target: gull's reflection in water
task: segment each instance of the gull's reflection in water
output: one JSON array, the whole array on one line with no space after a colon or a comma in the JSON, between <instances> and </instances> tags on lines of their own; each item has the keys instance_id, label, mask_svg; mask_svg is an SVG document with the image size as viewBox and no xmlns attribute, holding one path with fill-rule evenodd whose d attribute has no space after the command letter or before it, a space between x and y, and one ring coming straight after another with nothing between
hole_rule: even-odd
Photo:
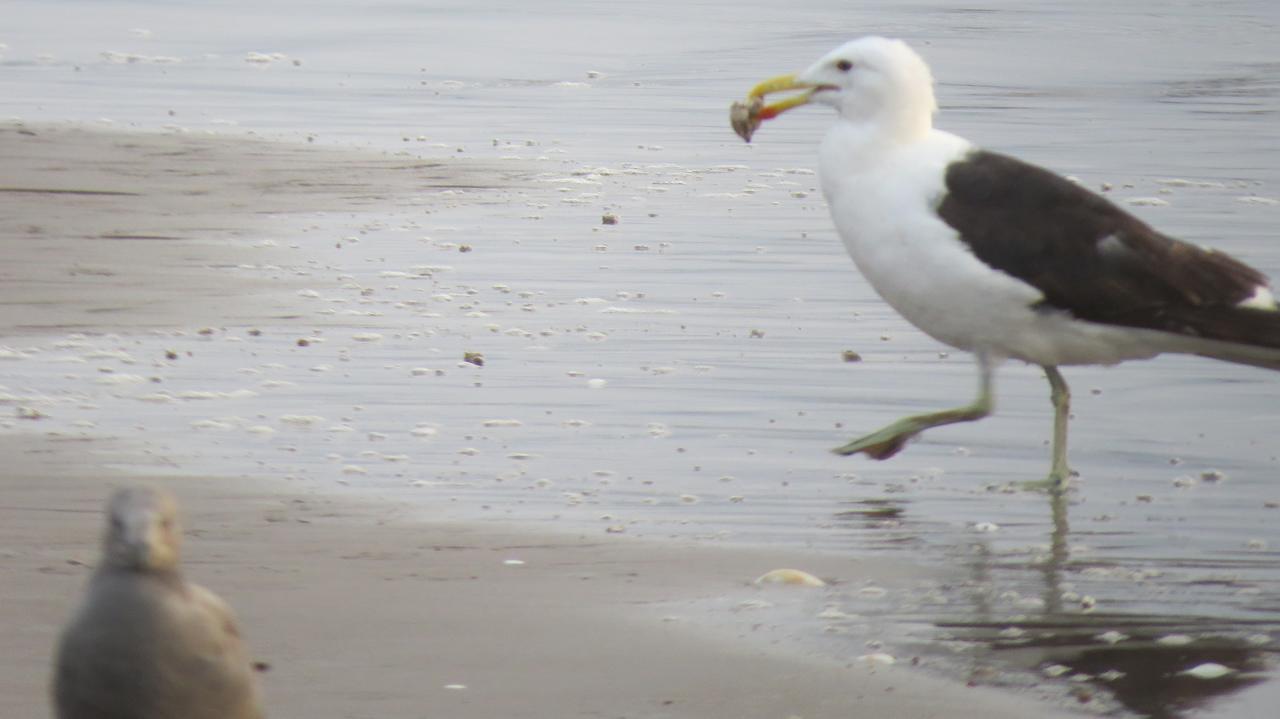
<instances>
[{"instance_id":1,"label":"gull's reflection in water","mask_svg":"<svg viewBox=\"0 0 1280 719\"><path fill-rule=\"evenodd\" d=\"M1099 711L1125 709L1153 719L1174 719L1265 680L1277 659L1280 624L1271 613L1253 621L1212 617L1208 606L1204 615L1103 611L1090 596L1079 593L1074 584L1087 570L1098 567L1098 558L1073 559L1068 496L1051 495L1048 546L1028 557L1001 551L987 534L966 535L966 580L939 587L947 602L901 602L882 611L903 625L933 627L928 636L913 636L910 641L915 652L966 656L964 663L939 662L945 672L959 673L969 683L1026 686L1058 685L1064 694ZM908 500L863 500L837 516L844 521L859 520L862 531L886 533L881 546L926 546L919 535L939 530L913 521ZM874 612L851 598L850 611L866 616Z\"/></svg>"}]
</instances>

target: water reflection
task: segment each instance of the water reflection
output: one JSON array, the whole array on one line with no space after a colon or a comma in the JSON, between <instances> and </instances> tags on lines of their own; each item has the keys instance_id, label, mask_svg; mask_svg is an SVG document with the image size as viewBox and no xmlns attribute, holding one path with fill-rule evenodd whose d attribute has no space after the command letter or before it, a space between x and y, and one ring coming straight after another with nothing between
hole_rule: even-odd
<instances>
[{"instance_id":1,"label":"water reflection","mask_svg":"<svg viewBox=\"0 0 1280 719\"><path fill-rule=\"evenodd\" d=\"M945 649L969 658L958 666L941 662L941 669L975 684L1054 689L1052 693L1100 714L1126 710L1155 719L1173 719L1203 708L1214 701L1265 681L1274 669L1280 648L1280 623L1272 612L1260 611L1257 619L1099 610L1097 599L1076 589L1077 579L1100 566L1095 557L1073 558L1069 497L1051 497L1049 545L1022 562L1015 562L978 526L965 543L965 580L936 586L925 601L900 601L890 608L871 609L856 596L849 596L847 612L890 614L898 626L928 627L895 640L917 652L937 654ZM936 541L926 542L922 535L939 530L914 523L908 500L865 499L836 514L837 519L866 532L890 535L886 544L914 542L916 546L936 546ZM1133 573L1113 572L1113 591L1132 579Z\"/></svg>"}]
</instances>

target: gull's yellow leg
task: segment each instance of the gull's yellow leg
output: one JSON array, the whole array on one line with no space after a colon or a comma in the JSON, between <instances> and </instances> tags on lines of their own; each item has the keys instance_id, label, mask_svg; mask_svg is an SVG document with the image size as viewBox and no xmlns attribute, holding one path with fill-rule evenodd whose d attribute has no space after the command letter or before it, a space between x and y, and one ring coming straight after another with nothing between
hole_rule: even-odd
<instances>
[{"instance_id":1,"label":"gull's yellow leg","mask_svg":"<svg viewBox=\"0 0 1280 719\"><path fill-rule=\"evenodd\" d=\"M994 407L992 384L993 367L989 357L981 354L977 357L980 373L980 385L978 397L970 404L957 408L931 413L906 417L870 434L854 440L832 451L845 456L860 453L878 460L886 459L898 453L913 437L930 428L945 425L979 420L989 415Z\"/></svg>"}]
</instances>

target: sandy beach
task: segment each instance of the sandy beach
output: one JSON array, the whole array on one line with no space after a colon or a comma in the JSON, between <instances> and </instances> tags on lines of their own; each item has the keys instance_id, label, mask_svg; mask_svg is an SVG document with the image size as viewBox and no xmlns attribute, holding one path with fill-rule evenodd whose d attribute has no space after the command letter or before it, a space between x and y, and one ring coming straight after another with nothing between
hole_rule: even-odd
<instances>
[{"instance_id":1,"label":"sandy beach","mask_svg":"<svg viewBox=\"0 0 1280 719\"><path fill-rule=\"evenodd\" d=\"M185 504L187 573L235 605L254 654L271 667L263 676L271 716L348 717L800 717L887 716L952 718L1049 716L1058 710L1033 698L937 679L900 656L898 666L872 666L852 656L840 661L761 639L749 612L711 632L681 607L710 597L753 596L750 579L776 567L796 566L839 582L904 582L918 571L893 559L875 560L794 550L757 550L543 531L501 522L431 522L391 501L349 499L286 482L208 476L197 463L167 477L160 459L148 479L172 486ZM287 277L271 283L235 272L243 247L273 221L389 200L439 180L443 169L402 157L366 155L312 147L180 134L120 134L65 127L11 125L0 128L0 148L8 159L0 170L1 344L16 345L45 334L141 333L158 328L254 323L289 314L296 299ZM134 466L147 461L130 439L43 432L38 421L17 421L0 436L4 472L0 524L0 715L14 719L46 717L48 668L57 632L74 607L96 557L102 504L111 487L137 480L108 466L125 456ZM770 600L809 612L805 589L787 589Z\"/></svg>"}]
</instances>

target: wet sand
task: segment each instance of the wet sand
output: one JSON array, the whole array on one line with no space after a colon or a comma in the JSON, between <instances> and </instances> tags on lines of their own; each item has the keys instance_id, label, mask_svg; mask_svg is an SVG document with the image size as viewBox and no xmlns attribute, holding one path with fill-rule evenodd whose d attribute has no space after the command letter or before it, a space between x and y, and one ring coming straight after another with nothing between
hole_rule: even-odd
<instances>
[{"instance_id":1,"label":"wet sand","mask_svg":"<svg viewBox=\"0 0 1280 719\"><path fill-rule=\"evenodd\" d=\"M255 261L283 260L285 251L272 239L283 217L295 223L328 211L357 212L447 182L470 185L502 179L479 162L467 169L405 156L379 155L206 134L112 134L75 125L0 124L0 244L5 260L0 269L0 331L3 335L184 327L199 323L265 321L296 315L288 290L303 286L283 268L268 277L252 277L237 271L253 247Z\"/></svg>"},{"instance_id":2,"label":"wet sand","mask_svg":"<svg viewBox=\"0 0 1280 719\"><path fill-rule=\"evenodd\" d=\"M628 717L813 717L834 716L995 717L1049 716L1054 710L1032 699L940 680L905 666L873 668L854 658L837 661L761 642L749 612L712 633L680 610L702 599L752 593L745 583L770 568L793 565L845 582L909 582L916 570L894 558L882 562L805 551L733 549L548 532L499 523L426 522L404 505L326 495L289 482L204 477L197 458L176 477L148 476L173 486L186 506L188 574L222 594L237 608L253 652L272 667L264 677L270 712L275 716ZM292 312L289 280L246 279L235 272L246 231L280 217L360 207L371 201L361 188L373 188L379 200L423 186L426 169L401 157L365 157L311 148L177 135L115 135L69 128L7 127L0 134L8 163L0 180L0 251L5 257L0 331L9 343L17 334L139 332L161 327L264 321ZM5 470L0 528L0 715L17 719L46 716L47 669L57 630L72 610L96 556L101 504L110 487L133 479L103 468L126 456L132 466L145 459L131 442L42 432L38 421L21 421L0 439ZM184 159L195 154L212 173L184 171ZM770 600L804 606L787 594Z\"/></svg>"}]
</instances>

